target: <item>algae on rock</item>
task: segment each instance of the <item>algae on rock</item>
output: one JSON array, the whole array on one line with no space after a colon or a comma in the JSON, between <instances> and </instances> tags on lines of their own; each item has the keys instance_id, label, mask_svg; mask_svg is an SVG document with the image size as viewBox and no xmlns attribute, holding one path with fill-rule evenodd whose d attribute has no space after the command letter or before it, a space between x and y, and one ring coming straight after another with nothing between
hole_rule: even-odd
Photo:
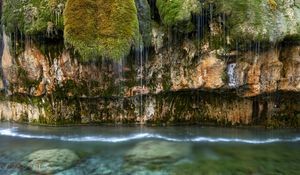
<instances>
[{"instance_id":1,"label":"algae on rock","mask_svg":"<svg viewBox=\"0 0 300 175\"><path fill-rule=\"evenodd\" d=\"M140 38L139 31L139 26L137 14L137 11L134 0L119 1L117 0L68 0L66 6L64 13L64 22L65 26L64 33L65 41L73 46L81 55L84 61L86 61L100 57L110 58L118 60L128 55L133 45L137 44Z\"/></svg>"}]
</instances>

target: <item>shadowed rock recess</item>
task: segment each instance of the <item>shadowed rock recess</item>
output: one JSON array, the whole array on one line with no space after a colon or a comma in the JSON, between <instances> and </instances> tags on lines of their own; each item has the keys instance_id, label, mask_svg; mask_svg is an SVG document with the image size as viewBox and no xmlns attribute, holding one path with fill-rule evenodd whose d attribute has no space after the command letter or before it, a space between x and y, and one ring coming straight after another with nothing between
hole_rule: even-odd
<instances>
[{"instance_id":1,"label":"shadowed rock recess","mask_svg":"<svg viewBox=\"0 0 300 175\"><path fill-rule=\"evenodd\" d=\"M3 29L1 37L1 72L0 120L7 121L52 125L77 124L176 124L251 125L259 125L267 127L300 127L300 1L296 0L143 0L28 0L24 1L14 0L3 0L1 13Z\"/></svg>"}]
</instances>

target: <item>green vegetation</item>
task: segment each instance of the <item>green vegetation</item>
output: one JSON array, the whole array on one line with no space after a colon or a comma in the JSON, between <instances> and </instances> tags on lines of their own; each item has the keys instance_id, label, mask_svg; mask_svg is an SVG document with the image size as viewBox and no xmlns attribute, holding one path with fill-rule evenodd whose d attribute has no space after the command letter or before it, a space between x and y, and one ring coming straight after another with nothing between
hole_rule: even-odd
<instances>
[{"instance_id":1,"label":"green vegetation","mask_svg":"<svg viewBox=\"0 0 300 175\"><path fill-rule=\"evenodd\" d=\"M285 128L289 127L294 128L299 128L300 124L300 113L295 112L292 112L288 113L281 113L273 114L272 116L268 117L265 123L266 127L269 128L273 128L271 129L278 128Z\"/></svg>"},{"instance_id":2,"label":"green vegetation","mask_svg":"<svg viewBox=\"0 0 300 175\"><path fill-rule=\"evenodd\" d=\"M44 38L40 37L35 41L46 38L63 40L62 35L64 30L64 40L79 54L83 61L87 61L96 59L100 57L111 58L117 61L128 55L131 50L132 46L143 46L147 47L151 45L151 10L147 0L128 0L124 1L110 0L68 0L3 0L3 17L2 21L5 26L6 33L17 33L24 39L23 35L30 36L44 36ZM179 35L186 33L195 34L195 20L192 20L192 15L200 15L200 11L204 15L207 23L200 27L205 31L205 35L204 39L208 39L212 48L218 49L226 44L229 48L234 47L235 49L237 44L242 47L245 42L278 43L286 39L298 41L300 36L300 22L299 3L291 1L267 0L211 0L207 1L191 0L156 0L157 9L153 9L152 17L159 13L161 19L155 18L156 22L161 22L167 28L174 28L179 29ZM216 30L212 32L210 24L213 23L219 24L220 31ZM19 43L15 43L14 50L19 49L16 48ZM12 40L17 39L12 36ZM213 33L213 37L209 32Z\"/></svg>"},{"instance_id":3,"label":"green vegetation","mask_svg":"<svg viewBox=\"0 0 300 175\"><path fill-rule=\"evenodd\" d=\"M139 26L137 14L137 11L134 0L119 1L113 0L68 0L64 13L65 26L64 33L65 41L73 46L81 55L84 62L100 56L113 59L118 60L129 54L132 45L137 44L140 38L139 31Z\"/></svg>"},{"instance_id":4,"label":"green vegetation","mask_svg":"<svg viewBox=\"0 0 300 175\"><path fill-rule=\"evenodd\" d=\"M259 0L246 0L242 1L238 0L233 0L229 1L223 0L216 0L212 2L216 8L216 14L224 15L228 18L224 22L225 26L228 30L231 41L242 41L242 40L274 43L282 41L286 37L292 36L294 37L299 36L299 22L300 17L298 14L298 9L292 8L294 5L292 1Z\"/></svg>"},{"instance_id":5,"label":"green vegetation","mask_svg":"<svg viewBox=\"0 0 300 175\"><path fill-rule=\"evenodd\" d=\"M59 0L4 0L3 13L3 22L7 33L19 33L29 36L44 36L49 39L55 37L65 31L65 41L73 46L75 50L79 52L84 61L86 61L100 57L111 58L118 60L128 55L133 45L137 45L144 40L144 45L150 45L151 39L151 24L143 21L147 19L151 21L150 14L150 8L147 1L138 1L139 13L141 31L142 34L139 33L139 23L136 5L134 0L129 0L120 2L113 0L106 1L102 0L98 1L94 0L75 1Z\"/></svg>"},{"instance_id":6,"label":"green vegetation","mask_svg":"<svg viewBox=\"0 0 300 175\"><path fill-rule=\"evenodd\" d=\"M196 14L200 13L201 9L201 5L199 1L197 0L157 0L156 5L159 11L160 16L163 23L167 26L184 25L184 30L186 31L190 31L193 29L193 25L191 21L192 14Z\"/></svg>"},{"instance_id":7,"label":"green vegetation","mask_svg":"<svg viewBox=\"0 0 300 175\"><path fill-rule=\"evenodd\" d=\"M52 37L58 34L59 31L63 31L63 20L62 15L64 7L65 0L21 0L23 1L17 0L3 0L3 23L6 27L6 33L12 33L17 31L17 30L26 35L30 35L45 34L49 37Z\"/></svg>"},{"instance_id":8,"label":"green vegetation","mask_svg":"<svg viewBox=\"0 0 300 175\"><path fill-rule=\"evenodd\" d=\"M157 7L159 11L162 20L165 25L171 26L176 24L179 22L184 21L188 21L191 19L191 15L194 13L199 13L201 10L200 4L198 0L157 0Z\"/></svg>"},{"instance_id":9,"label":"green vegetation","mask_svg":"<svg viewBox=\"0 0 300 175\"><path fill-rule=\"evenodd\" d=\"M269 40L270 37L272 37L271 30L268 29L273 26L274 19L268 19L268 14L269 10L263 5L264 1L262 0L249 0L241 1L237 0L227 1L221 0L223 1L216 1L217 7L217 13L221 13L225 14L230 17L227 22L226 27L230 29L230 35L234 40L238 40L239 38L243 38L249 40Z\"/></svg>"}]
</instances>

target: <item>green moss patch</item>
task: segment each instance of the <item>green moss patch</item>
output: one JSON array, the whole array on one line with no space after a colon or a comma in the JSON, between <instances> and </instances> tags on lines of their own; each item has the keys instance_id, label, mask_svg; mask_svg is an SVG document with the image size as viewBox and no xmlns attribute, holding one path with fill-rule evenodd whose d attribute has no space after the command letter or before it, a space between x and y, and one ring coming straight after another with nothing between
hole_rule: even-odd
<instances>
[{"instance_id":1,"label":"green moss patch","mask_svg":"<svg viewBox=\"0 0 300 175\"><path fill-rule=\"evenodd\" d=\"M191 20L192 14L196 14L200 13L201 9L201 5L199 1L197 0L156 0L156 5L159 11L160 16L163 23L168 26L174 26L178 24L182 24L187 23L186 26L189 27L192 25Z\"/></svg>"},{"instance_id":2,"label":"green moss patch","mask_svg":"<svg viewBox=\"0 0 300 175\"><path fill-rule=\"evenodd\" d=\"M12 33L18 30L26 35L31 35L44 34L50 37L57 35L61 31L63 30L63 20L62 15L64 7L65 0L21 0L23 1L17 0L3 0L3 23L6 27L6 33Z\"/></svg>"},{"instance_id":3,"label":"green moss patch","mask_svg":"<svg viewBox=\"0 0 300 175\"><path fill-rule=\"evenodd\" d=\"M139 38L139 26L137 14L137 11L134 0L119 1L117 0L69 0L66 5L64 16L64 20L65 27L64 31L65 41L73 46L81 55L84 61L94 59L100 56L113 59L118 60L129 54L132 45L138 42Z\"/></svg>"},{"instance_id":4,"label":"green moss patch","mask_svg":"<svg viewBox=\"0 0 300 175\"><path fill-rule=\"evenodd\" d=\"M230 37L232 41L241 41L243 40L254 41L276 43L282 41L286 37L292 36L295 37L299 34L300 9L295 6L294 2L289 0L285 1L279 0L231 0L230 1L224 0L215 0L210 2L216 7L215 14L225 15L227 16L227 20L223 22L226 26L229 32Z\"/></svg>"}]
</instances>

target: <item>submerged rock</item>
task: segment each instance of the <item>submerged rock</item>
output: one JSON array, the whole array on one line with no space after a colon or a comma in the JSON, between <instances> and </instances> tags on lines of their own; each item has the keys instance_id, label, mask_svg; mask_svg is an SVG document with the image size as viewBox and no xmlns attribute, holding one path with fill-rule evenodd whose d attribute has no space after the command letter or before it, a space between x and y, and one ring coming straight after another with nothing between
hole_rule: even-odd
<instances>
[{"instance_id":1,"label":"submerged rock","mask_svg":"<svg viewBox=\"0 0 300 175\"><path fill-rule=\"evenodd\" d=\"M118 158L110 157L102 158L104 157L99 157L95 156L88 159L79 164L75 167L62 171L56 174L57 175L99 175L99 174L103 175L120 174L119 172L121 168L122 162L122 160Z\"/></svg>"},{"instance_id":2,"label":"submerged rock","mask_svg":"<svg viewBox=\"0 0 300 175\"><path fill-rule=\"evenodd\" d=\"M172 142L160 141L146 141L136 145L135 147L126 153L125 158L128 161L134 163L159 163L174 162L180 159L185 157L189 154L190 150L190 147L186 144L181 144Z\"/></svg>"},{"instance_id":3,"label":"submerged rock","mask_svg":"<svg viewBox=\"0 0 300 175\"><path fill-rule=\"evenodd\" d=\"M71 166L79 160L79 158L73 151L66 149L53 149L49 150L40 150L32 153L24 158L24 160L21 164L26 167L31 169L33 171L39 173L47 174L56 172L61 171Z\"/></svg>"},{"instance_id":4,"label":"submerged rock","mask_svg":"<svg viewBox=\"0 0 300 175\"><path fill-rule=\"evenodd\" d=\"M137 175L170 175L169 171L164 170L160 169L162 170L150 170L144 167L140 167L136 166L137 167L134 167L130 170L126 170L124 174Z\"/></svg>"},{"instance_id":5,"label":"submerged rock","mask_svg":"<svg viewBox=\"0 0 300 175\"><path fill-rule=\"evenodd\" d=\"M132 149L125 154L125 158L126 162L123 166L123 170L126 174L143 175L166 175L170 174L171 167L181 161L187 158L190 153L190 148L189 144L185 144L172 142L152 140L153 141L147 141L139 143Z\"/></svg>"}]
</instances>

